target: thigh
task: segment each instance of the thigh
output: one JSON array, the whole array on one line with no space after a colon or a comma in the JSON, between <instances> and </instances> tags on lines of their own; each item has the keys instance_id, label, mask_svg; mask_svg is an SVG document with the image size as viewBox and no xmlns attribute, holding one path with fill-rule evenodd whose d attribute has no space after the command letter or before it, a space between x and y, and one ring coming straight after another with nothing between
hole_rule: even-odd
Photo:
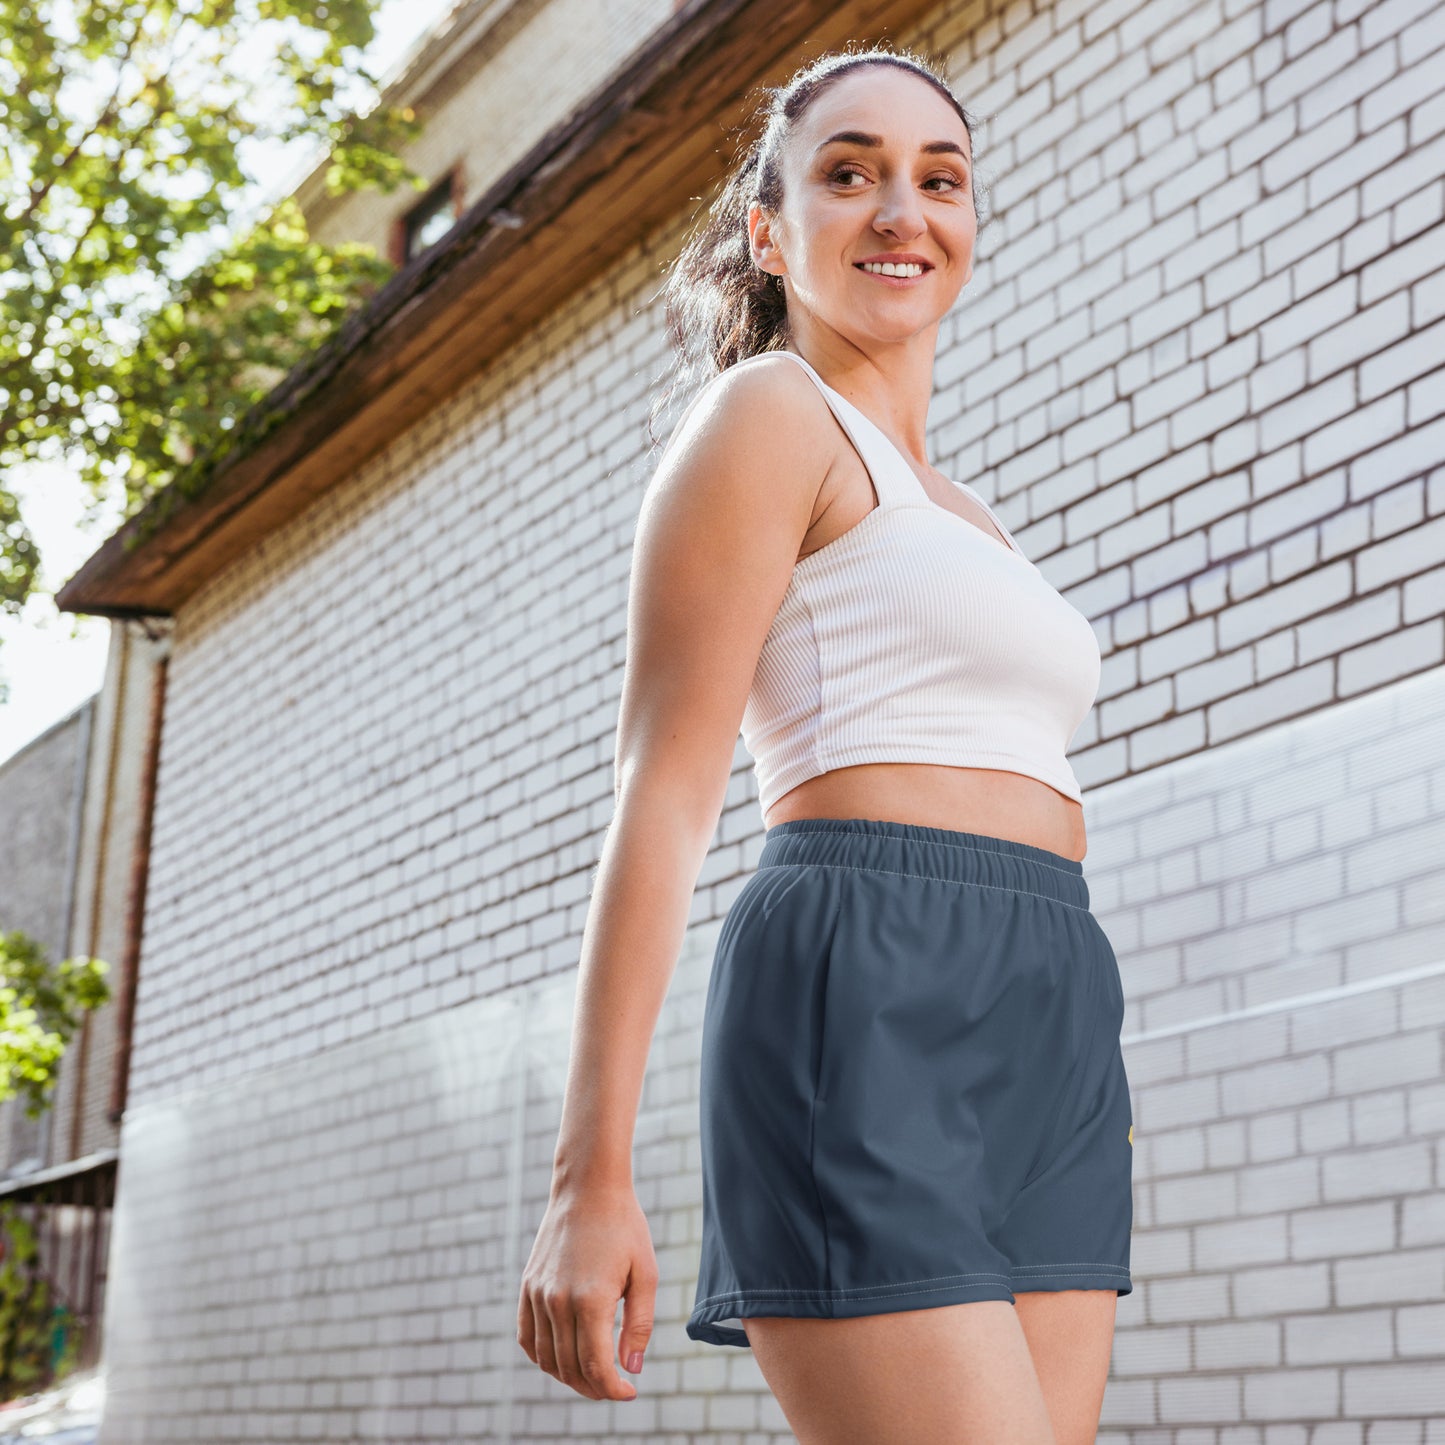
<instances>
[{"instance_id":1,"label":"thigh","mask_svg":"<svg viewBox=\"0 0 1445 1445\"><path fill-rule=\"evenodd\" d=\"M1025 1334L1058 1445L1092 1445L1096 1437L1112 1348L1118 1295L1115 1289L1021 1292L1016 1295L1017 1316Z\"/></svg>"},{"instance_id":2,"label":"thigh","mask_svg":"<svg viewBox=\"0 0 1445 1445\"><path fill-rule=\"evenodd\" d=\"M1032 1356L1014 1308L1007 1300L984 1300L913 1310L835 1319L752 1317L742 1321L754 1356L800 1445L1056 1445Z\"/></svg>"}]
</instances>

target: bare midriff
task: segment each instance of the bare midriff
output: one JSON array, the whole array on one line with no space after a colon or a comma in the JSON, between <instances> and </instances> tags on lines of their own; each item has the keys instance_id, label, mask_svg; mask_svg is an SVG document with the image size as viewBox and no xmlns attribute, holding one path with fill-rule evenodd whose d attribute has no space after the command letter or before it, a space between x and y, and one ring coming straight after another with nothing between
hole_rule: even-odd
<instances>
[{"instance_id":1,"label":"bare midriff","mask_svg":"<svg viewBox=\"0 0 1445 1445\"><path fill-rule=\"evenodd\" d=\"M1039 779L1004 770L922 764L881 762L842 767L807 780L782 796L763 814L766 827L797 818L816 818L885 820L992 836L1040 847L1080 862L1086 854L1083 806Z\"/></svg>"}]
</instances>

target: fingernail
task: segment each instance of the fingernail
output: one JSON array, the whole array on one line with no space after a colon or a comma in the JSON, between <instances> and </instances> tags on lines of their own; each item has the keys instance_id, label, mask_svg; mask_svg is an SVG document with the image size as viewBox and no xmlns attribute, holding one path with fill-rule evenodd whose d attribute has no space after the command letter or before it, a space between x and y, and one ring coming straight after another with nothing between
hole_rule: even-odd
<instances>
[{"instance_id":1,"label":"fingernail","mask_svg":"<svg viewBox=\"0 0 1445 1445\"><path fill-rule=\"evenodd\" d=\"M629 1373L639 1373L643 1365L643 1353L640 1351L633 1351L627 1358L626 1367Z\"/></svg>"}]
</instances>

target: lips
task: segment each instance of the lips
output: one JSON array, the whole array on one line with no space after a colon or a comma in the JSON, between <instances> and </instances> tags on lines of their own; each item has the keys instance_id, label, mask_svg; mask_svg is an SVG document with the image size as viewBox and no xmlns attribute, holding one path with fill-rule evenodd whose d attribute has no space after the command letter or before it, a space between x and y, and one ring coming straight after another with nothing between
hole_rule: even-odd
<instances>
[{"instance_id":1,"label":"lips","mask_svg":"<svg viewBox=\"0 0 1445 1445\"><path fill-rule=\"evenodd\" d=\"M919 256L910 254L890 255L883 254L861 259L853 264L860 269L867 265L873 264L914 265L921 266L925 272L934 268L933 264Z\"/></svg>"},{"instance_id":2,"label":"lips","mask_svg":"<svg viewBox=\"0 0 1445 1445\"><path fill-rule=\"evenodd\" d=\"M921 269L900 272L896 271L872 270L867 269L869 262L854 263L855 268L875 282L882 283L893 289L910 289L925 280L933 268L926 263L893 262L892 265L915 266Z\"/></svg>"}]
</instances>

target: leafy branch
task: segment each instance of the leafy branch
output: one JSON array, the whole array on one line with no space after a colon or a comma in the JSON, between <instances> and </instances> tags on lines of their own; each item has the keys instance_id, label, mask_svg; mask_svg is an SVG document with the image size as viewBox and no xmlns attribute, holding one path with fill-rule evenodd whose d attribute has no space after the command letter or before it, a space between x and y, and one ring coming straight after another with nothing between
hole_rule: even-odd
<instances>
[{"instance_id":1,"label":"leafy branch","mask_svg":"<svg viewBox=\"0 0 1445 1445\"><path fill-rule=\"evenodd\" d=\"M39 558L6 475L27 462L64 460L97 501L115 500L129 517L201 458L224 451L238 421L385 281L393 266L367 245L316 241L294 199L282 199L255 216L257 196L275 190L275 175L254 175L245 158L306 144L327 157L324 181L329 194L425 186L401 156L421 127L411 110L387 105L363 56L375 36L372 0L0 0L0 512L0 608L16 612L37 584Z\"/></svg>"},{"instance_id":2,"label":"leafy branch","mask_svg":"<svg viewBox=\"0 0 1445 1445\"><path fill-rule=\"evenodd\" d=\"M21 930L0 933L0 1101L21 1095L27 1099L25 1114L37 1119L48 1106L59 1060L84 1015L109 1000L111 991L104 977L110 967L104 960L75 956L52 966L43 947Z\"/></svg>"}]
</instances>

